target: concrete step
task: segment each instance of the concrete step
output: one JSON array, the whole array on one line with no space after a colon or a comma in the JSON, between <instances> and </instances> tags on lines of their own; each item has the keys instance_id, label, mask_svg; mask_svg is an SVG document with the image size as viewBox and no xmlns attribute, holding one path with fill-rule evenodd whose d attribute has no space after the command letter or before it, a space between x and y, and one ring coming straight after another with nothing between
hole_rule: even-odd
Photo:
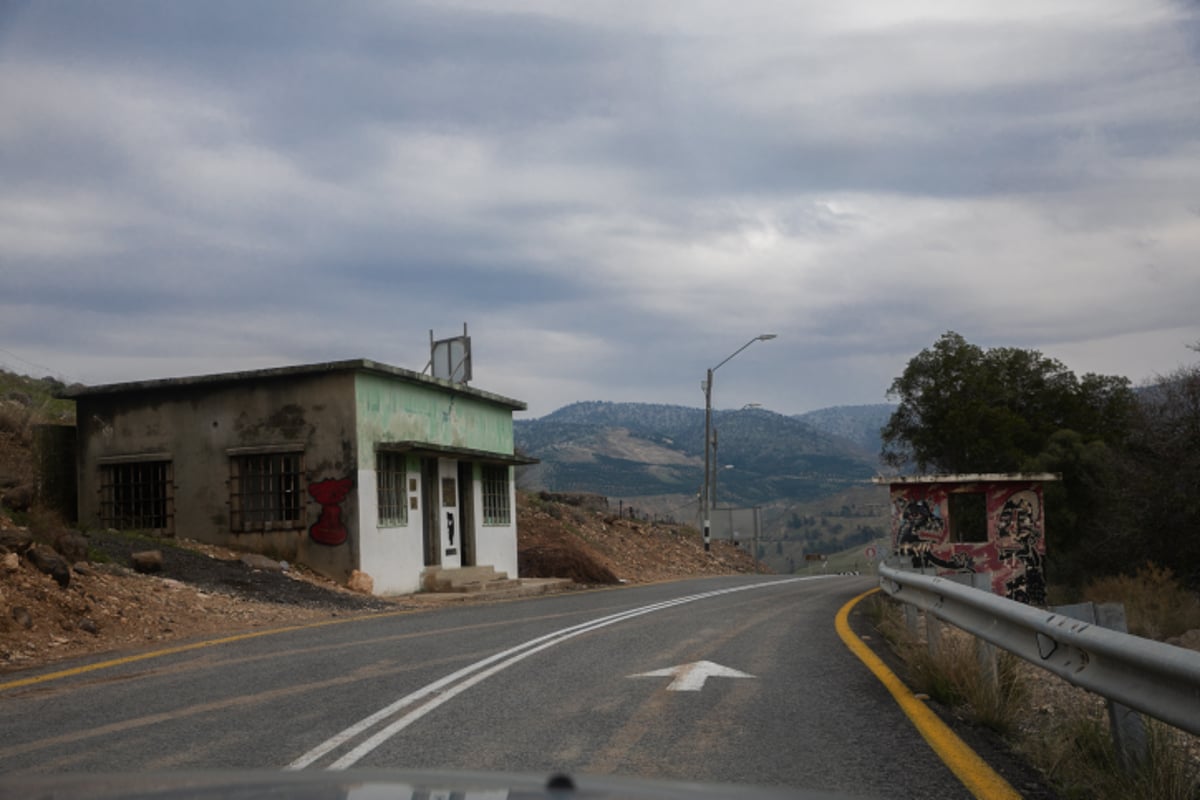
<instances>
[{"instance_id":1,"label":"concrete step","mask_svg":"<svg viewBox=\"0 0 1200 800\"><path fill-rule=\"evenodd\" d=\"M534 596L568 590L574 583L569 579L509 579L502 581L491 582L490 586L483 584L473 584L455 591L425 592L411 596L417 603L439 606L447 603L512 599Z\"/></svg>"},{"instance_id":2,"label":"concrete step","mask_svg":"<svg viewBox=\"0 0 1200 800\"><path fill-rule=\"evenodd\" d=\"M521 585L519 580L513 580L506 578L499 578L495 580L482 581L459 584L457 591L468 592L492 592L510 588Z\"/></svg>"},{"instance_id":3,"label":"concrete step","mask_svg":"<svg viewBox=\"0 0 1200 800\"><path fill-rule=\"evenodd\" d=\"M508 580L508 575L503 572L498 572L491 566L473 566L467 567L446 569L437 567L427 567L422 574L422 586L425 591L434 592L455 592L466 591L466 587L478 584Z\"/></svg>"}]
</instances>

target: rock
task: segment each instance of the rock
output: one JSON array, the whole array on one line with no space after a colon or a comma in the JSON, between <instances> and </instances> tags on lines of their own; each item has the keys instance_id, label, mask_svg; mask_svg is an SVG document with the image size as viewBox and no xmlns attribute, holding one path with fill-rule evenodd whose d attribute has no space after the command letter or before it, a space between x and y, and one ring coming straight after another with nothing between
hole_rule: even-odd
<instances>
[{"instance_id":1,"label":"rock","mask_svg":"<svg viewBox=\"0 0 1200 800\"><path fill-rule=\"evenodd\" d=\"M98 625L93 620L85 617L79 621L78 626L79 629L93 635L98 635L100 631Z\"/></svg>"},{"instance_id":2,"label":"rock","mask_svg":"<svg viewBox=\"0 0 1200 800\"><path fill-rule=\"evenodd\" d=\"M53 542L54 549L70 562L86 562L88 557L88 541L80 532L71 530L65 530L55 535Z\"/></svg>"},{"instance_id":3,"label":"rock","mask_svg":"<svg viewBox=\"0 0 1200 800\"><path fill-rule=\"evenodd\" d=\"M254 569L275 572L279 572L283 569L280 563L273 560L263 555L255 553L247 553L242 556L240 560L242 563Z\"/></svg>"},{"instance_id":4,"label":"rock","mask_svg":"<svg viewBox=\"0 0 1200 800\"><path fill-rule=\"evenodd\" d=\"M79 575L88 576L94 576L97 572L85 561L80 561L72 565L72 570Z\"/></svg>"},{"instance_id":5,"label":"rock","mask_svg":"<svg viewBox=\"0 0 1200 800\"><path fill-rule=\"evenodd\" d=\"M369 574L354 569L346 586L353 591L369 595L373 595L373 580Z\"/></svg>"},{"instance_id":6,"label":"rock","mask_svg":"<svg viewBox=\"0 0 1200 800\"><path fill-rule=\"evenodd\" d=\"M19 528L0 529L0 547L10 552L20 554L26 552L34 541L32 535L27 529Z\"/></svg>"},{"instance_id":7,"label":"rock","mask_svg":"<svg viewBox=\"0 0 1200 800\"><path fill-rule=\"evenodd\" d=\"M15 606L11 610L11 615L14 621L26 629L32 629L33 625L32 617L29 611L25 607Z\"/></svg>"},{"instance_id":8,"label":"rock","mask_svg":"<svg viewBox=\"0 0 1200 800\"><path fill-rule=\"evenodd\" d=\"M122 565L112 562L93 564L89 565L94 571L98 573L120 577L126 577L135 573L134 571Z\"/></svg>"},{"instance_id":9,"label":"rock","mask_svg":"<svg viewBox=\"0 0 1200 800\"><path fill-rule=\"evenodd\" d=\"M2 498L0 498L0 504L14 511L24 512L29 510L32 505L34 498L34 488L32 484L24 484L5 491Z\"/></svg>"},{"instance_id":10,"label":"rock","mask_svg":"<svg viewBox=\"0 0 1200 800\"><path fill-rule=\"evenodd\" d=\"M1200 651L1200 629L1192 629L1179 636L1168 639L1167 643L1177 646L1193 650Z\"/></svg>"},{"instance_id":11,"label":"rock","mask_svg":"<svg viewBox=\"0 0 1200 800\"><path fill-rule=\"evenodd\" d=\"M16 552L11 552L4 555L1 561L3 568L6 572L12 573L19 570L20 562L19 557Z\"/></svg>"},{"instance_id":12,"label":"rock","mask_svg":"<svg viewBox=\"0 0 1200 800\"><path fill-rule=\"evenodd\" d=\"M61 587L66 588L70 582L70 568L68 562L51 548L41 544L33 544L26 553L27 558L33 566L42 572L51 576Z\"/></svg>"},{"instance_id":13,"label":"rock","mask_svg":"<svg viewBox=\"0 0 1200 800\"><path fill-rule=\"evenodd\" d=\"M161 550L157 550L142 551L131 553L131 562L134 570L140 573L149 573L162 571L163 565L163 558Z\"/></svg>"}]
</instances>

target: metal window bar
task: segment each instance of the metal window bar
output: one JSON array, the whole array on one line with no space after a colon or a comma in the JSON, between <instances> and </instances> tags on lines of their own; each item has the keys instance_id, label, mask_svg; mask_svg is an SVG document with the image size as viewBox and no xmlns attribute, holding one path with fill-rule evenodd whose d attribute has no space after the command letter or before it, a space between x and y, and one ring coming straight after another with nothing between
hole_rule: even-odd
<instances>
[{"instance_id":1,"label":"metal window bar","mask_svg":"<svg viewBox=\"0 0 1200 800\"><path fill-rule=\"evenodd\" d=\"M107 527L122 530L172 530L174 513L171 461L152 461L104 465L101 471L101 493L100 514L101 522Z\"/></svg>"},{"instance_id":2,"label":"metal window bar","mask_svg":"<svg viewBox=\"0 0 1200 800\"><path fill-rule=\"evenodd\" d=\"M234 530L257 530L271 528L277 523L295 523L301 521L303 506L302 459L299 454L276 453L239 456L231 459L231 522Z\"/></svg>"},{"instance_id":3,"label":"metal window bar","mask_svg":"<svg viewBox=\"0 0 1200 800\"><path fill-rule=\"evenodd\" d=\"M511 513L508 468L503 466L492 466L484 465L482 472L484 523L496 525L511 523Z\"/></svg>"},{"instance_id":4,"label":"metal window bar","mask_svg":"<svg viewBox=\"0 0 1200 800\"><path fill-rule=\"evenodd\" d=\"M404 455L392 453L377 453L376 471L377 475L377 498L379 525L398 526L407 524L406 485L407 481Z\"/></svg>"}]
</instances>

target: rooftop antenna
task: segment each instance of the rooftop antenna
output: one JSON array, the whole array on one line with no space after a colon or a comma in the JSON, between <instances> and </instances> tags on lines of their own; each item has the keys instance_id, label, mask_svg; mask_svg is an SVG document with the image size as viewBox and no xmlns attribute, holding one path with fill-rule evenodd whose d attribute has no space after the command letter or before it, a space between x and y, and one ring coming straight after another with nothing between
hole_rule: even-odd
<instances>
[{"instance_id":1,"label":"rooftop antenna","mask_svg":"<svg viewBox=\"0 0 1200 800\"><path fill-rule=\"evenodd\" d=\"M434 377L465 385L472 379L471 354L471 344L467 325L464 321L462 335L440 340L434 339L434 331L430 329L430 360L422 371L423 375L427 370Z\"/></svg>"}]
</instances>

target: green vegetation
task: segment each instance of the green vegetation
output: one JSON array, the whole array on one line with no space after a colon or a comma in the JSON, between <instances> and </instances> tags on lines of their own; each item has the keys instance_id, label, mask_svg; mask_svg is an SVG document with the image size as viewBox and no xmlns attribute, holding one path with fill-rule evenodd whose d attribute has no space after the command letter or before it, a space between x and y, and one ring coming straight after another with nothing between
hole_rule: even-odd
<instances>
[{"instance_id":1,"label":"green vegetation","mask_svg":"<svg viewBox=\"0 0 1200 800\"><path fill-rule=\"evenodd\" d=\"M65 384L51 377L36 379L0 370L0 432L6 432L6 427L16 415L15 408L26 409L26 422L73 422L75 406L73 401L56 398L55 394L66 388Z\"/></svg>"},{"instance_id":2,"label":"green vegetation","mask_svg":"<svg viewBox=\"0 0 1200 800\"><path fill-rule=\"evenodd\" d=\"M883 431L885 461L898 467L912 460L921 472L929 468L945 472L1013 472L1023 470L1028 459L1042 453L1054 433L1063 430L1075 431L1086 441L1122 441L1127 434L1136 400L1126 378L1089 374L1079 379L1061 363L1036 351L1007 348L984 349L967 342L960 334L949 332L909 362L903 374L894 380L887 394L901 401Z\"/></svg>"}]
</instances>

